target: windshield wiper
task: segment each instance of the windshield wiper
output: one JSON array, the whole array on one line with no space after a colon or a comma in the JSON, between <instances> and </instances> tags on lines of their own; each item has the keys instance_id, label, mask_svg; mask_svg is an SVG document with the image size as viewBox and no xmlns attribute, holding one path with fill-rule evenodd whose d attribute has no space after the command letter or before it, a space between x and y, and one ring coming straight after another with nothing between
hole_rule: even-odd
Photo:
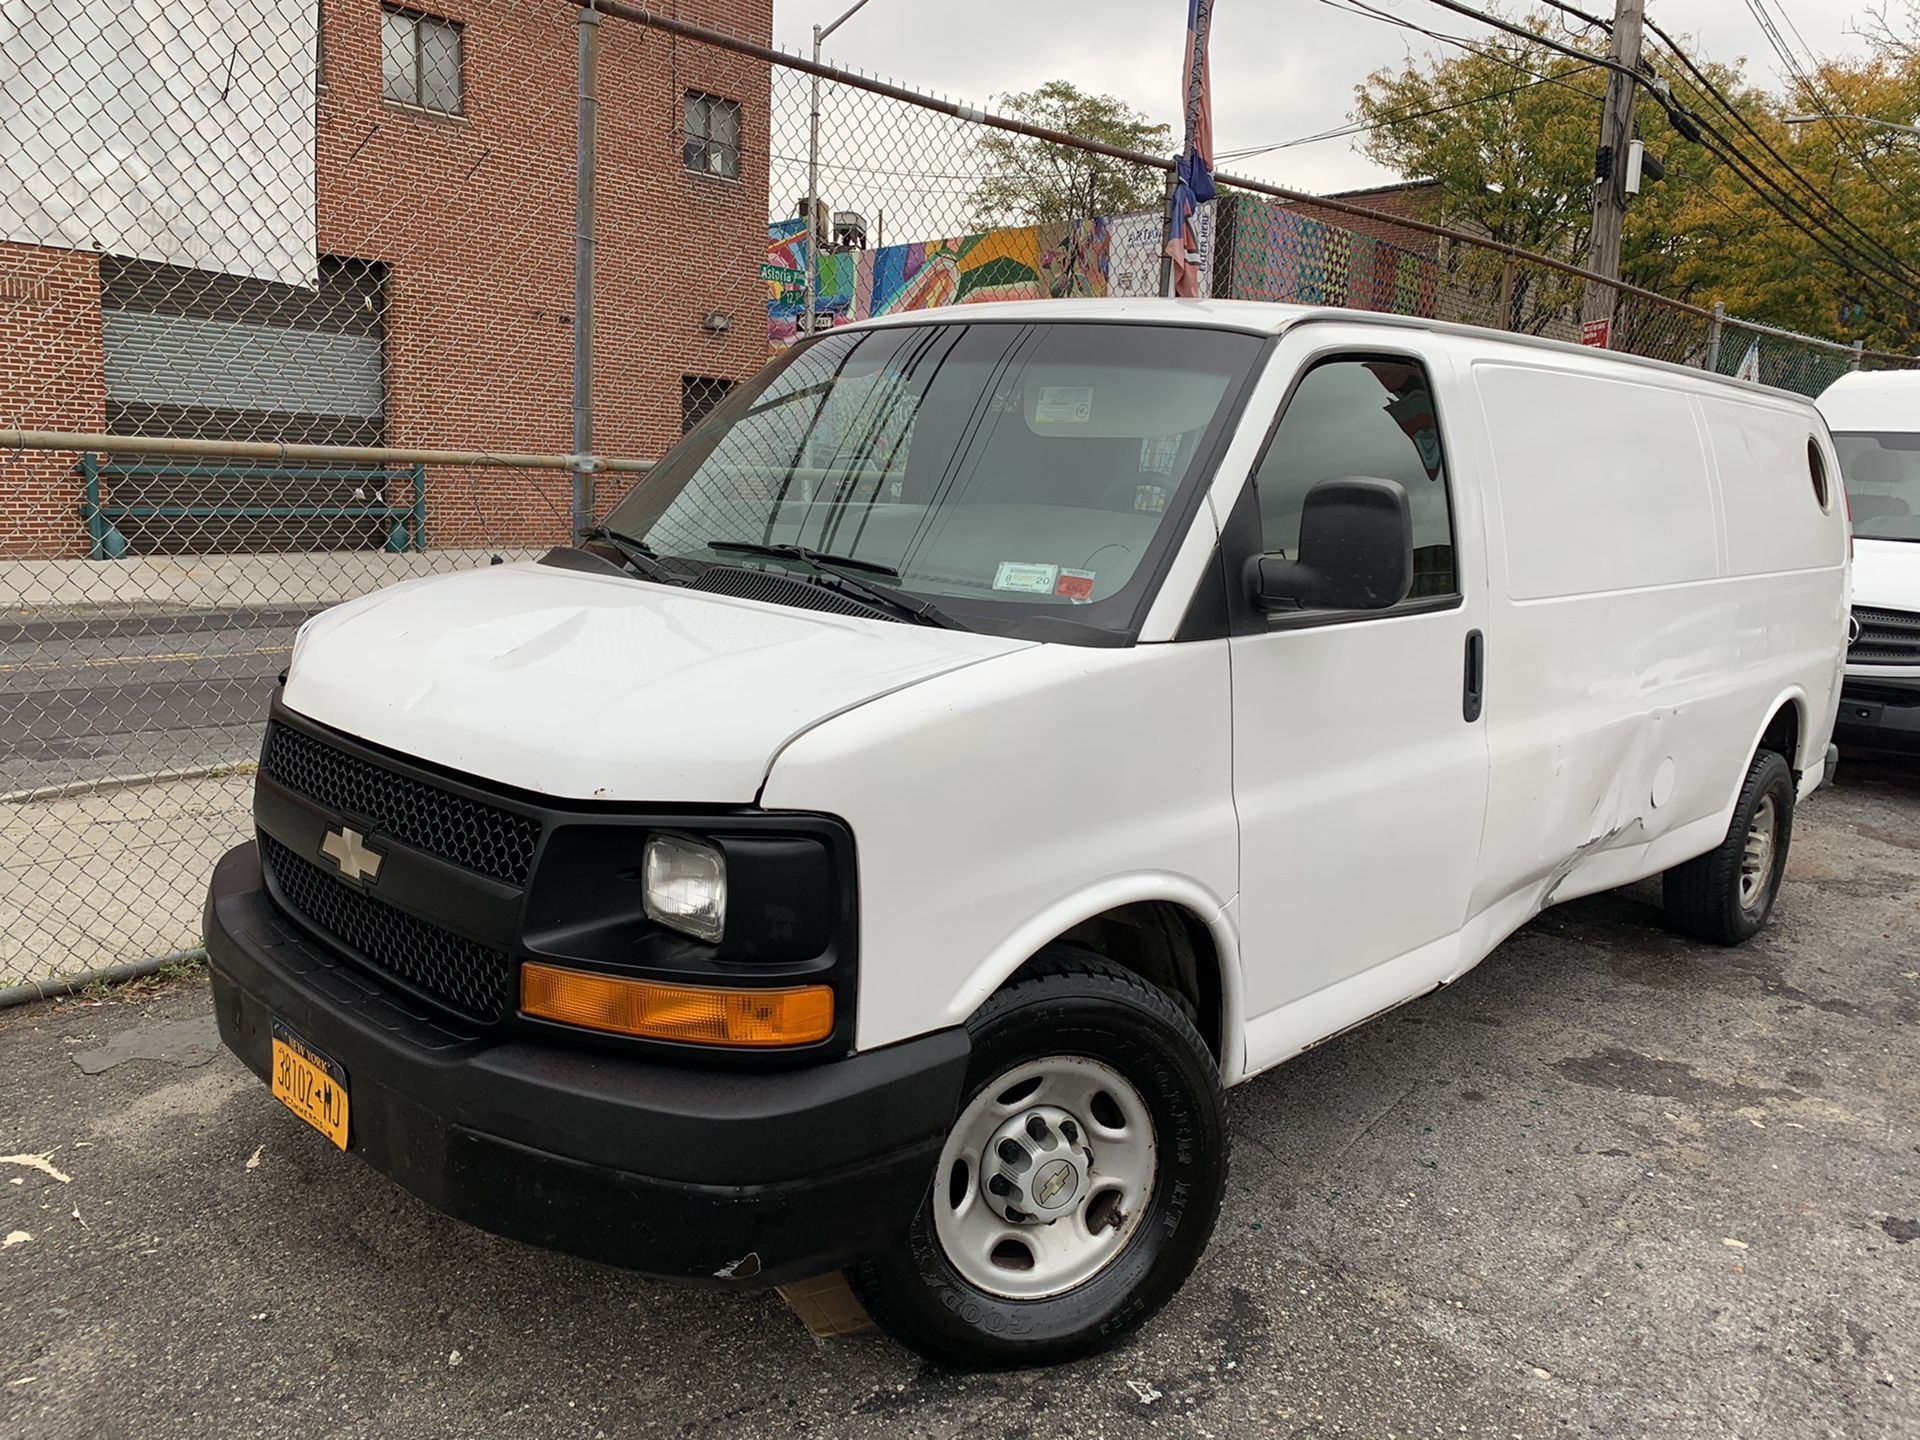
<instances>
[{"instance_id":1,"label":"windshield wiper","mask_svg":"<svg viewBox=\"0 0 1920 1440\"><path fill-rule=\"evenodd\" d=\"M951 629L967 628L934 605L890 586L879 585L840 571L853 570L898 578L899 570L879 562L818 552L796 544L755 542L720 539L705 542L708 549L718 552L733 552L799 560L814 569L819 577L813 583L868 602L919 623Z\"/></svg>"},{"instance_id":2,"label":"windshield wiper","mask_svg":"<svg viewBox=\"0 0 1920 1440\"><path fill-rule=\"evenodd\" d=\"M684 578L673 573L661 563L655 551L643 541L627 536L600 524L582 533L581 542L598 540L611 546L622 555L629 567L645 578L664 584L683 585L687 583Z\"/></svg>"},{"instance_id":3,"label":"windshield wiper","mask_svg":"<svg viewBox=\"0 0 1920 1440\"><path fill-rule=\"evenodd\" d=\"M886 564L860 558L817 551L793 543L769 543L721 539L706 541L707 548L721 552L737 552L799 559L818 569L830 566L898 578L899 570Z\"/></svg>"}]
</instances>

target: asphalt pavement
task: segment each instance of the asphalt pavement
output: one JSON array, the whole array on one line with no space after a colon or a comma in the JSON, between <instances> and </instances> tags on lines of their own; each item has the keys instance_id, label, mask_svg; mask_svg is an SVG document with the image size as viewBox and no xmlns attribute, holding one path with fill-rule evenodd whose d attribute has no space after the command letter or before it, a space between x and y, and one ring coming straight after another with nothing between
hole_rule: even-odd
<instances>
[{"instance_id":1,"label":"asphalt pavement","mask_svg":"<svg viewBox=\"0 0 1920 1440\"><path fill-rule=\"evenodd\" d=\"M256 755L268 699L290 652L294 633L315 607L257 606L188 610L177 613L139 612L0 622L0 794L124 775L199 768L248 760Z\"/></svg>"},{"instance_id":2,"label":"asphalt pavement","mask_svg":"<svg viewBox=\"0 0 1920 1440\"><path fill-rule=\"evenodd\" d=\"M1726 952L1676 940L1660 926L1653 886L1576 902L1541 917L1458 983L1233 1091L1234 1173L1214 1245L1183 1294L1123 1350L1055 1370L972 1376L939 1372L875 1333L816 1343L774 1296L677 1288L493 1239L438 1215L303 1127L215 1045L204 979L196 975L130 998L0 1011L0 1166L0 1434L34 1440L205 1437L786 1436L1624 1436L1909 1439L1920 1429L1920 768L1848 764L1802 812L1776 924L1749 946Z\"/></svg>"}]
</instances>

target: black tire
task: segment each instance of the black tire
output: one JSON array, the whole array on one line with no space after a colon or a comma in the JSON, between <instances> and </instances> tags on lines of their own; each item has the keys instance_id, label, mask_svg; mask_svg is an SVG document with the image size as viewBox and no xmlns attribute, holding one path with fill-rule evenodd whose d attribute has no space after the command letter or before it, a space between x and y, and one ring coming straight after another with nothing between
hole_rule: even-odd
<instances>
[{"instance_id":1,"label":"black tire","mask_svg":"<svg viewBox=\"0 0 1920 1440\"><path fill-rule=\"evenodd\" d=\"M1787 760L1774 751L1758 751L1745 778L1726 836L1714 850L1666 871L1663 877L1663 900L1667 917L1675 929L1695 939L1731 947L1750 938L1765 926L1778 893L1790 845L1795 798L1795 781ZM1769 799L1774 817L1771 863L1760 886L1743 900L1742 871L1750 830Z\"/></svg>"},{"instance_id":2,"label":"black tire","mask_svg":"<svg viewBox=\"0 0 1920 1440\"><path fill-rule=\"evenodd\" d=\"M1125 1247L1101 1271L1069 1291L1044 1299L1014 1301L971 1284L950 1262L936 1232L932 1206L942 1203L949 1177L936 1176L902 1246L848 1270L848 1279L873 1319L896 1339L938 1363L970 1369L1051 1363L1108 1349L1156 1312L1184 1284L1210 1239L1224 1194L1229 1146L1217 1066L1191 1021L1167 994L1139 977L1077 949L1050 946L1033 965L986 1002L968 1022L973 1049L962 1108L1016 1065L1061 1054L1090 1058L1119 1071L1137 1090L1154 1121L1159 1161L1145 1215Z\"/></svg>"}]
</instances>

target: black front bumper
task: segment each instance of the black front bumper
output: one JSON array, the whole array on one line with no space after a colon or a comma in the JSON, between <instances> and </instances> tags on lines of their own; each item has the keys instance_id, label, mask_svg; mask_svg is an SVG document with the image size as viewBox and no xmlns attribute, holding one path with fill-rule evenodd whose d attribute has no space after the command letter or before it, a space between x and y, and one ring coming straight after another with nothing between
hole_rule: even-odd
<instances>
[{"instance_id":1,"label":"black front bumper","mask_svg":"<svg viewBox=\"0 0 1920 1440\"><path fill-rule=\"evenodd\" d=\"M1920 753L1920 674L1913 678L1847 677L1844 682L1835 726L1835 738L1845 749Z\"/></svg>"},{"instance_id":2,"label":"black front bumper","mask_svg":"<svg viewBox=\"0 0 1920 1440\"><path fill-rule=\"evenodd\" d=\"M742 1071L664 1064L591 1049L475 1035L436 1017L426 1007L372 980L311 939L273 905L264 887L254 844L225 854L215 870L204 915L219 1028L224 1043L263 1080L270 1073L270 1026L277 1020L344 1067L350 1104L349 1149L436 1209L502 1236L657 1275L763 1285L824 1273L898 1242L927 1191L944 1135L957 1109L969 1050L964 1030L945 1030L902 1044L800 1069Z\"/></svg>"}]
</instances>

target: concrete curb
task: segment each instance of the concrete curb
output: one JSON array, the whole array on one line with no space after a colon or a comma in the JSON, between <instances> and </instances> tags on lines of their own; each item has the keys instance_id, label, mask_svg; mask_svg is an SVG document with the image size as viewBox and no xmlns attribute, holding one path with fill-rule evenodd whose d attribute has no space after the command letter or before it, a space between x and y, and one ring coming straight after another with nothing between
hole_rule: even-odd
<instances>
[{"instance_id":1,"label":"concrete curb","mask_svg":"<svg viewBox=\"0 0 1920 1440\"><path fill-rule=\"evenodd\" d=\"M0 1010L36 1001L58 998L78 992L96 984L117 984L150 976L171 965L206 963L207 954L204 948L196 948L117 965L79 975L50 980L25 982L0 989Z\"/></svg>"},{"instance_id":2,"label":"concrete curb","mask_svg":"<svg viewBox=\"0 0 1920 1440\"><path fill-rule=\"evenodd\" d=\"M20 805L43 802L114 790L181 781L253 774L257 761L249 759L195 767L113 776L0 794L0 805Z\"/></svg>"}]
</instances>

